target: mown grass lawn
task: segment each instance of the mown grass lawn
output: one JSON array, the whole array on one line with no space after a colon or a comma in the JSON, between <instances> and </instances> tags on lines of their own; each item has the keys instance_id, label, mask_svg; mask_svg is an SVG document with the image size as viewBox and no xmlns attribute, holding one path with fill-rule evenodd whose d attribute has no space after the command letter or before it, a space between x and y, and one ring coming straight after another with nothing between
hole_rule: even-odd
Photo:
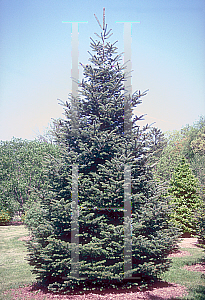
<instances>
[{"instance_id":1,"label":"mown grass lawn","mask_svg":"<svg viewBox=\"0 0 205 300\"><path fill-rule=\"evenodd\" d=\"M31 268L25 258L26 258L27 250L25 246L25 242L18 240L21 237L30 235L24 225L16 226L10 226L0 226L0 299L6 299L2 297L3 291L13 288L18 288L19 286L29 284L35 281L35 276L31 272Z\"/></svg>"},{"instance_id":2,"label":"mown grass lawn","mask_svg":"<svg viewBox=\"0 0 205 300\"><path fill-rule=\"evenodd\" d=\"M0 300L11 299L8 295L3 297L3 292L10 289L17 288L20 286L31 284L35 281L35 276L31 272L31 268L26 260L27 250L24 241L20 241L19 238L30 234L23 224L19 226L0 226ZM199 248L182 248L182 250L186 250L190 252L192 256L175 257L171 259L173 263L169 271L163 274L162 280L172 283L177 283L186 286L190 291L189 295L183 298L187 300L205 300L205 276L200 272L193 272L183 269L183 266L201 263L202 258L205 258L205 253L203 249Z\"/></svg>"},{"instance_id":3,"label":"mown grass lawn","mask_svg":"<svg viewBox=\"0 0 205 300\"><path fill-rule=\"evenodd\" d=\"M163 274L162 279L165 281L173 283L177 283L186 286L189 290L190 291L189 295L183 298L183 299L190 300L205 300L205 275L200 272L193 271L193 272L182 268L186 265L191 265L203 262L205 257L205 253L203 249L201 248L181 248L182 251L187 251L191 253L192 255L191 256L173 257L172 260L172 267L167 272Z\"/></svg>"}]
</instances>

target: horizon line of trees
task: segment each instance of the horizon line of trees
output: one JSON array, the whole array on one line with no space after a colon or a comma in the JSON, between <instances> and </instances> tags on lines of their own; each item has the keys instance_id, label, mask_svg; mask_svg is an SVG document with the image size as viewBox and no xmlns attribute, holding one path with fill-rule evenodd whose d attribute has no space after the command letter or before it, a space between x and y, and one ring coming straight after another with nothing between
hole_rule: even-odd
<instances>
[{"instance_id":1,"label":"horizon line of trees","mask_svg":"<svg viewBox=\"0 0 205 300\"><path fill-rule=\"evenodd\" d=\"M7 216L8 221L12 219L15 215L23 216L35 199L35 195L46 183L42 172L44 160L59 156L59 150L58 146L54 141L51 131L47 131L44 135L40 135L34 140L28 140L14 137L9 141L0 141L0 210L2 215ZM193 174L198 179L197 188L200 197L204 202L205 198L205 117L201 116L199 120L192 125L187 125L180 130L175 130L163 133L158 128L152 127L147 135L145 143L150 144L152 148L152 155L150 155L149 163L154 165L153 173L156 181L165 183L169 186L175 171L179 165L182 159L186 160Z\"/></svg>"}]
</instances>

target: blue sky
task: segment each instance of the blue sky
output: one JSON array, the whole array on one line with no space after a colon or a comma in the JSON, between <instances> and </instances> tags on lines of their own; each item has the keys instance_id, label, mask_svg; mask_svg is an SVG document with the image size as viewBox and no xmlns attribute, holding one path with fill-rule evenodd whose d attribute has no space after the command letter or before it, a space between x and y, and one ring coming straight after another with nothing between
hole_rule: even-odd
<instances>
[{"instance_id":1,"label":"blue sky","mask_svg":"<svg viewBox=\"0 0 205 300\"><path fill-rule=\"evenodd\" d=\"M164 131L179 129L187 124L192 124L199 119L200 115L205 115L205 2L201 0L167 0L109 1L27 0L0 0L0 63L1 68L0 87L0 140L10 140L13 136L25 139L34 139L39 134L43 134L52 119L62 117L63 109L58 103L57 98L66 101L71 90L71 24L63 24L62 21L87 21L88 23L79 25L79 62L88 63L90 44L90 37L95 38L94 32L100 33L100 29L93 14L95 13L101 22L103 7L106 11L106 22L113 33L110 42L118 41L117 45L119 53L123 52L123 24L114 23L118 21L140 21L140 24L132 24L132 91L149 89L147 96L143 97L143 103L136 108L136 114L147 114L146 119L138 124L157 122L153 125ZM82 78L82 69L79 65L80 80Z\"/></svg>"}]
</instances>

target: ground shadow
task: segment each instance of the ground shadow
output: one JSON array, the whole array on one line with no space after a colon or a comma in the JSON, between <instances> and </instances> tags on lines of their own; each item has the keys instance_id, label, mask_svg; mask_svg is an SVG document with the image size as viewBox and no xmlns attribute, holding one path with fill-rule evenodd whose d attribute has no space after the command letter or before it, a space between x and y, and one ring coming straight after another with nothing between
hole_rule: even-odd
<instances>
[{"instance_id":1,"label":"ground shadow","mask_svg":"<svg viewBox=\"0 0 205 300\"><path fill-rule=\"evenodd\" d=\"M196 298L194 299L200 300L204 300L205 298L205 286L198 285L198 286L192 289L192 291L196 294Z\"/></svg>"},{"instance_id":2,"label":"ground shadow","mask_svg":"<svg viewBox=\"0 0 205 300\"><path fill-rule=\"evenodd\" d=\"M102 290L100 290L100 286L95 288L95 290L92 290L93 286L91 284L89 290L77 289L71 292L67 292L66 295L80 295L84 294L86 295L92 293L102 295L110 294L117 295L121 294L125 295L131 293L142 292L146 292L151 291L157 288L162 288L171 287L175 284L165 282L163 281L156 281L153 283L148 284L148 286L143 288L137 287L126 288L122 286L112 287L106 287ZM47 288L42 286L40 283L37 283L32 285L31 291L37 291L41 290L43 293L53 295L57 295L62 294L64 293L57 293L49 292ZM147 293L146 298L148 300L163 300L166 298L158 296L150 295L148 295ZM180 300L180 298L170 298L170 300Z\"/></svg>"}]
</instances>

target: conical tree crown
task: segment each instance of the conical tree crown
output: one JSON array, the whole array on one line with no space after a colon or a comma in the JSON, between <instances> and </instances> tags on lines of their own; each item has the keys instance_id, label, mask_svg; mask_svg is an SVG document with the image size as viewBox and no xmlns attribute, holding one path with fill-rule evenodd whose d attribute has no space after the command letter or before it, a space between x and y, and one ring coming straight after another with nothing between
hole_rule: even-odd
<instances>
[{"instance_id":1,"label":"conical tree crown","mask_svg":"<svg viewBox=\"0 0 205 300\"><path fill-rule=\"evenodd\" d=\"M84 78L79 85L80 90L79 93L81 97L74 98L72 94L70 94L70 105L66 102L65 112L67 119L66 123L73 126L73 130L77 128L74 124L74 109L77 113L76 117L80 129L86 128L90 130L89 126L96 126L92 129L98 129L101 131L109 130L111 131L115 129L117 133L123 134L124 130L124 110L127 109L131 118L133 109L137 104L141 103L140 97L146 95L146 90L142 95L137 91L129 98L126 94L124 83L128 75L125 71L126 67L125 65L120 66L121 54L117 55L117 47L115 47L116 42L112 43L105 41L112 35L110 34L111 28L107 33L107 24L102 27L98 21L99 24L102 29L101 36L97 35L100 39L99 41L94 41L91 37L91 42L90 46L94 54L92 54L88 51L91 56L89 60L91 64L86 66L82 64ZM133 124L142 117L135 117L132 123ZM73 111L71 112L72 107Z\"/></svg>"},{"instance_id":2,"label":"conical tree crown","mask_svg":"<svg viewBox=\"0 0 205 300\"><path fill-rule=\"evenodd\" d=\"M123 133L125 101L125 92L123 83L126 79L126 73L124 72L125 66L120 66L119 62L121 59L121 54L117 56L117 47L115 47L116 42L112 44L105 41L113 34L109 34L111 30L107 31L107 24L105 25L103 18L103 28L97 18L99 24L102 29L101 36L97 35L102 40L98 41L94 41L91 37L91 48L94 53L93 55L88 51L91 56L90 61L92 65L83 66L84 70L84 79L81 85L81 93L84 97L82 108L81 117L85 116L89 117L88 124L92 124L95 119L100 125L100 130L112 130L116 128L118 133ZM130 111L136 104L142 102L137 100L140 98L137 92L133 97L129 108L127 107Z\"/></svg>"},{"instance_id":3,"label":"conical tree crown","mask_svg":"<svg viewBox=\"0 0 205 300\"><path fill-rule=\"evenodd\" d=\"M175 197L179 198L183 198L185 203L190 206L194 203L192 203L197 197L198 199L198 193L197 189L198 185L198 181L196 177L193 174L188 163L186 162L185 158L182 158L182 159L178 166L177 166L170 182L170 191Z\"/></svg>"},{"instance_id":4,"label":"conical tree crown","mask_svg":"<svg viewBox=\"0 0 205 300\"><path fill-rule=\"evenodd\" d=\"M174 209L172 215L171 215L175 224L182 228L185 233L196 233L197 229L197 218L200 208L202 204L202 200L200 199L198 189L199 191L199 186L197 178L193 174L185 158L183 158L179 164L176 168L174 173L170 181L169 193L171 194L172 198L171 203L175 204L174 205Z\"/></svg>"},{"instance_id":5,"label":"conical tree crown","mask_svg":"<svg viewBox=\"0 0 205 300\"><path fill-rule=\"evenodd\" d=\"M125 189L124 185L127 169L132 182L130 202L132 202L132 273L139 277L141 282L155 278L161 273L168 269L169 262L166 258L171 249L173 249L176 238L176 230L170 227L168 214L169 208L166 200L154 183L148 162L148 153L156 144L146 133L146 128L140 130L135 121L141 119L136 116L132 121L132 109L141 102L140 97L145 94L135 93L129 97L124 94L124 87L125 75L119 61L114 44L104 43L108 35L104 20L100 41L95 43L92 39L91 47L95 53L90 60L92 64L84 67L84 78L79 86L81 95L77 97L70 96L70 103L64 103L65 119L56 121L54 133L61 150L61 159L49 161L46 169L50 182L49 190L41 201L41 208L42 217L39 221L39 226L32 228L33 238L30 242L30 264L34 266L39 279L47 286L53 290L70 289L78 284L85 285L89 283L108 286L112 281L121 284L125 274L124 263L128 259L124 253L124 244L127 239L126 229L123 225L126 208L124 204ZM79 245L71 242L71 218L77 212L73 210L72 191L72 165L78 166ZM71 252L79 246L79 262L75 264L79 269L79 278L74 278L71 269L72 262ZM124 122L132 122L130 134L125 134ZM128 112L126 121L124 111ZM81 278L87 276L87 281Z\"/></svg>"},{"instance_id":6,"label":"conical tree crown","mask_svg":"<svg viewBox=\"0 0 205 300\"><path fill-rule=\"evenodd\" d=\"M135 151L134 156L138 156L139 150L144 151L138 141L138 151L135 150L138 139L145 140L145 129L139 133L139 126L135 123L143 117L133 116L133 110L137 105L141 103L141 97L146 95L146 90L143 94L137 91L132 95L126 96L126 92L124 86L127 74L125 71L126 66L120 66L121 54L117 56L117 47L115 47L116 42L112 43L106 41L111 35L110 30L107 33L107 24L103 23L103 28L97 20L102 30L101 35L96 34L100 40L95 42L91 37L91 42L90 46L94 53L89 60L92 64L84 66L82 63L84 79L79 85L79 96L74 98L72 94L69 95L70 102L63 103L66 119L55 122L56 128L55 133L58 143L65 146L63 151L68 152L71 163L77 163L82 166L87 164L88 171L94 171L99 163L104 164L106 159L110 159L110 152L117 153L124 147L124 152L128 155L127 147ZM131 129L129 136L125 135L124 124L131 121ZM89 158L87 149L89 149ZM127 113L125 117L125 109Z\"/></svg>"}]
</instances>

